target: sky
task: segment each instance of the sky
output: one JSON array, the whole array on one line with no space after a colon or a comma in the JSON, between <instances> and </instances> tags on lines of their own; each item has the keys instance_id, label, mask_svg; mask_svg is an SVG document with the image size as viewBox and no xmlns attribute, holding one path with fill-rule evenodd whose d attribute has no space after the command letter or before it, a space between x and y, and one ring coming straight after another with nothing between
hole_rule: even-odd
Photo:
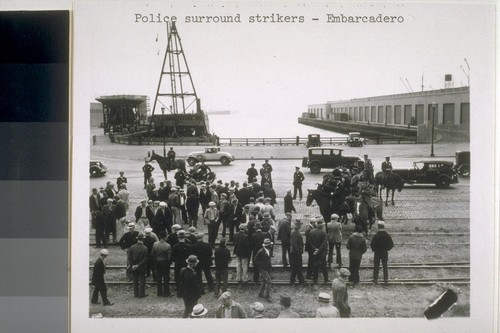
<instances>
[{"instance_id":1,"label":"sky","mask_svg":"<svg viewBox=\"0 0 500 333\"><path fill-rule=\"evenodd\" d=\"M177 27L198 96L205 111L228 110L238 113L238 117L229 117L228 125L256 123L258 135L267 136L277 131L277 125L292 126L309 105L328 101L409 92L422 90L422 75L424 90L444 88L444 74L453 74L455 87L467 85L467 77L461 67L473 77L475 70L485 62L483 31L494 28L491 24L494 17L492 7L471 5L326 4L248 3L232 2L204 4L200 3L147 5L128 3L122 6L96 3L77 3L75 18L75 81L78 87L75 92L77 110L88 112L88 104L100 95L129 94L145 94L154 100L166 45L166 26L164 22L157 23L157 18L177 16ZM328 14L350 16L397 16L403 23L327 23ZM249 23L250 16L263 15L303 16L303 23ZM236 16L238 13L242 23L185 23L185 16ZM145 16L149 22L141 22Z\"/></svg>"}]
</instances>

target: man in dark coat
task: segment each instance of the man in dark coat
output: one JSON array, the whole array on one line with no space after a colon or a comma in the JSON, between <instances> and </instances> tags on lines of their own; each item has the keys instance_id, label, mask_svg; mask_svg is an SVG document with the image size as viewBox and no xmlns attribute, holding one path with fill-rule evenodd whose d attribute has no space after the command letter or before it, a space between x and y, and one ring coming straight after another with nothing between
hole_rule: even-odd
<instances>
[{"instance_id":1,"label":"man in dark coat","mask_svg":"<svg viewBox=\"0 0 500 333\"><path fill-rule=\"evenodd\" d=\"M176 283L177 291L177 296L181 298L181 293L179 273L180 273L181 269L187 265L186 261L191 253L191 246L185 242L185 234L184 230L180 230L178 233L179 242L173 246L172 251L172 260L174 263L174 278Z\"/></svg>"},{"instance_id":2,"label":"man in dark coat","mask_svg":"<svg viewBox=\"0 0 500 333\"><path fill-rule=\"evenodd\" d=\"M148 251L147 247L143 244L144 236L143 234L139 234L137 238L137 243L133 245L130 249L128 253L129 264L131 268L133 276L134 297L142 298L147 296L145 293L145 282L146 268L148 257Z\"/></svg>"},{"instance_id":3,"label":"man in dark coat","mask_svg":"<svg viewBox=\"0 0 500 333\"><path fill-rule=\"evenodd\" d=\"M262 280L262 284L259 293L259 297L265 298L269 301L271 301L270 290L271 292L271 271L272 267L270 253L270 249L273 245L270 239L266 238L262 244L261 243L261 248L254 257L254 266L258 267L261 275Z\"/></svg>"},{"instance_id":4,"label":"man in dark coat","mask_svg":"<svg viewBox=\"0 0 500 333\"><path fill-rule=\"evenodd\" d=\"M202 214L204 217L205 212L208 207L209 203L211 200L211 194L209 190L207 189L205 184L202 184L200 187L199 200L202 210Z\"/></svg>"},{"instance_id":5,"label":"man in dark coat","mask_svg":"<svg viewBox=\"0 0 500 333\"><path fill-rule=\"evenodd\" d=\"M155 216L153 220L154 222L152 227L155 234L160 234L158 233L166 229L169 234L172 233L172 215L170 210L165 202L160 202L160 205L156 212Z\"/></svg>"},{"instance_id":6,"label":"man in dark coat","mask_svg":"<svg viewBox=\"0 0 500 333\"><path fill-rule=\"evenodd\" d=\"M291 227L290 223L291 221L291 214L287 214L287 218L283 219L280 223L278 230L278 235L277 239L281 241L282 249L282 262L284 267L288 267L287 253L289 258L290 257L290 253Z\"/></svg>"},{"instance_id":7,"label":"man in dark coat","mask_svg":"<svg viewBox=\"0 0 500 333\"><path fill-rule=\"evenodd\" d=\"M148 182L148 180L152 177L152 173L154 169L155 168L151 165L150 165L148 161L146 159L145 164L142 168L142 170L144 174L144 189L146 189Z\"/></svg>"},{"instance_id":8,"label":"man in dark coat","mask_svg":"<svg viewBox=\"0 0 500 333\"><path fill-rule=\"evenodd\" d=\"M102 247L107 248L107 238L105 232L106 228L104 216L102 212L97 212L95 216L95 230L96 248L100 248L102 243Z\"/></svg>"},{"instance_id":9,"label":"man in dark coat","mask_svg":"<svg viewBox=\"0 0 500 333\"><path fill-rule=\"evenodd\" d=\"M325 223L323 219L319 219L317 223L317 228L311 230L309 236L310 244L312 252L313 260L313 268L312 272L314 285L317 283L319 270L321 269L325 283L329 282L327 268L326 260L328 245L327 239L327 235L325 229Z\"/></svg>"},{"instance_id":10,"label":"man in dark coat","mask_svg":"<svg viewBox=\"0 0 500 333\"><path fill-rule=\"evenodd\" d=\"M152 228L148 228L150 227L144 229L145 237L143 243L148 249L148 259L146 267L146 278L152 275L152 277L153 281L157 281L156 271L153 260L151 256L152 251L154 243L156 242L156 240L152 235Z\"/></svg>"},{"instance_id":11,"label":"man in dark coat","mask_svg":"<svg viewBox=\"0 0 500 333\"><path fill-rule=\"evenodd\" d=\"M213 252L212 247L208 243L203 241L204 234L200 232L196 234L197 238L197 242L191 246L191 253L197 256L199 262L195 269L200 286L201 295L205 294L204 287L203 289L202 275L205 274L205 279L206 279L209 290L213 290L214 283L213 278L211 273L212 257Z\"/></svg>"},{"instance_id":12,"label":"man in dark coat","mask_svg":"<svg viewBox=\"0 0 500 333\"><path fill-rule=\"evenodd\" d=\"M305 231L305 250L307 251L308 255L307 271L306 276L307 279L312 279L313 261L313 254L314 250L311 245L310 238L310 232L316 228L317 226L317 222L314 218L313 220L311 220L309 225L306 226Z\"/></svg>"},{"instance_id":13,"label":"man in dark coat","mask_svg":"<svg viewBox=\"0 0 500 333\"><path fill-rule=\"evenodd\" d=\"M183 315L183 318L187 318L192 311L193 307L198 303L198 300L201 296L201 292L200 287L195 268L199 261L195 255L191 255L186 259L187 267L182 268L179 274L180 288L180 294L183 298L185 307Z\"/></svg>"},{"instance_id":14,"label":"man in dark coat","mask_svg":"<svg viewBox=\"0 0 500 333\"><path fill-rule=\"evenodd\" d=\"M116 230L116 215L115 213L116 209L116 205L113 204L113 200L114 199L111 198L107 199L107 204L103 207L102 211L104 220L105 230L105 234L106 242L110 241L109 240L109 236L110 232L112 235L113 241L115 244L117 239Z\"/></svg>"},{"instance_id":15,"label":"man in dark coat","mask_svg":"<svg viewBox=\"0 0 500 333\"><path fill-rule=\"evenodd\" d=\"M197 228L198 218L199 208L200 204L199 199L196 193L192 192L187 198L186 200L186 204L185 204L188 217L188 222L190 227L192 226L196 228Z\"/></svg>"},{"instance_id":16,"label":"man in dark coat","mask_svg":"<svg viewBox=\"0 0 500 333\"><path fill-rule=\"evenodd\" d=\"M180 167L175 174L174 177L174 178L176 181L176 186L177 186L182 189L184 187L186 178L186 174Z\"/></svg>"},{"instance_id":17,"label":"man in dark coat","mask_svg":"<svg viewBox=\"0 0 500 333\"><path fill-rule=\"evenodd\" d=\"M296 166L295 169L296 169L294 174L293 177L293 187L294 185L293 199L295 200L297 196L297 191L299 194L299 199L302 200L302 183L305 178L303 174L300 170L300 167Z\"/></svg>"},{"instance_id":18,"label":"man in dark coat","mask_svg":"<svg viewBox=\"0 0 500 333\"><path fill-rule=\"evenodd\" d=\"M159 235L160 240L153 244L153 248L151 253L152 261L156 269L157 280L157 296L167 297L171 296L170 291L169 281L171 258L171 254L172 252L171 247L166 241L166 231L162 231Z\"/></svg>"},{"instance_id":19,"label":"man in dark coat","mask_svg":"<svg viewBox=\"0 0 500 333\"><path fill-rule=\"evenodd\" d=\"M234 233L235 229L238 230L239 226L242 221L243 211L243 207L238 201L238 199L234 198L231 202L230 212L229 225L229 242L234 242Z\"/></svg>"},{"instance_id":20,"label":"man in dark coat","mask_svg":"<svg viewBox=\"0 0 500 333\"><path fill-rule=\"evenodd\" d=\"M148 214L153 214L152 213L151 209L149 213L148 212L147 201L142 199L141 204L141 205L137 207L134 214L135 218L135 223L140 226L140 230L144 229L150 225L150 219L149 219L151 215L148 218Z\"/></svg>"},{"instance_id":21,"label":"man in dark coat","mask_svg":"<svg viewBox=\"0 0 500 333\"><path fill-rule=\"evenodd\" d=\"M173 168L174 162L176 157L176 153L173 148L174 147L170 147L169 151L167 153L167 159L169 167L169 170L172 170Z\"/></svg>"},{"instance_id":22,"label":"man in dark coat","mask_svg":"<svg viewBox=\"0 0 500 333\"><path fill-rule=\"evenodd\" d=\"M239 283L248 283L248 268L250 257L252 252L252 248L248 234L247 235L246 224L239 224L239 232L235 235L234 242L234 248L233 250L237 260L237 270L236 281Z\"/></svg>"},{"instance_id":23,"label":"man in dark coat","mask_svg":"<svg viewBox=\"0 0 500 333\"><path fill-rule=\"evenodd\" d=\"M380 261L382 261L384 282L386 285L388 281L388 270L387 266L388 260L388 253L394 246L392 238L385 230L385 225L384 221L378 221L378 229L377 233L373 237L371 243L371 248L374 253L374 261L373 282L377 284L379 272Z\"/></svg>"},{"instance_id":24,"label":"man in dark coat","mask_svg":"<svg viewBox=\"0 0 500 333\"><path fill-rule=\"evenodd\" d=\"M251 167L247 169L247 172L246 172L248 183L252 183L257 176L258 175L258 171L255 168L255 163L251 163Z\"/></svg>"},{"instance_id":25,"label":"man in dark coat","mask_svg":"<svg viewBox=\"0 0 500 333\"><path fill-rule=\"evenodd\" d=\"M349 251L349 257L350 261L349 268L351 274L349 277L349 281L355 284L359 283L359 269L362 257L362 255L366 252L367 248L366 244L366 240L361 233L363 228L359 225L355 225L355 231L349 238L347 242L346 246Z\"/></svg>"},{"instance_id":26,"label":"man in dark coat","mask_svg":"<svg viewBox=\"0 0 500 333\"><path fill-rule=\"evenodd\" d=\"M302 271L302 255L304 248L304 243L300 231L302 224L301 220L296 220L294 224L293 230L291 231L290 242L290 262L291 272L290 281L290 285L294 285L296 276L297 277L300 285L305 285L304 277Z\"/></svg>"},{"instance_id":27,"label":"man in dark coat","mask_svg":"<svg viewBox=\"0 0 500 333\"><path fill-rule=\"evenodd\" d=\"M94 285L94 290L92 295L91 304L99 304L98 296L100 292L102 300L104 306L110 306L114 304L109 301L107 297L107 289L104 278L105 270L106 265L105 264L106 259L109 253L108 249L102 249L100 252L100 257L96 261L94 265L92 277L91 284Z\"/></svg>"},{"instance_id":28,"label":"man in dark coat","mask_svg":"<svg viewBox=\"0 0 500 333\"><path fill-rule=\"evenodd\" d=\"M231 259L230 251L226 247L226 242L225 238L221 238L218 248L214 251L215 271L215 295L217 298L220 294L220 287L222 282L222 292L227 291L228 275L228 271L229 263Z\"/></svg>"},{"instance_id":29,"label":"man in dark coat","mask_svg":"<svg viewBox=\"0 0 500 333\"><path fill-rule=\"evenodd\" d=\"M252 252L253 256L252 257L254 269L253 280L256 284L258 283L259 279L260 272L259 271L259 266L256 265L255 261L255 257L257 253L262 247L264 240L268 237L267 233L262 232L261 227L261 223L256 221L255 226L256 231L250 236L250 237L252 248Z\"/></svg>"},{"instance_id":30,"label":"man in dark coat","mask_svg":"<svg viewBox=\"0 0 500 333\"><path fill-rule=\"evenodd\" d=\"M292 212L296 213L296 210L293 204L293 199L291 194L291 190L287 190L287 192L284 198L284 213L292 213Z\"/></svg>"},{"instance_id":31,"label":"man in dark coat","mask_svg":"<svg viewBox=\"0 0 500 333\"><path fill-rule=\"evenodd\" d=\"M120 170L119 175L121 175L117 178L116 182L118 190L119 189L121 189L121 185L123 184L127 184L127 177L124 176L124 172Z\"/></svg>"},{"instance_id":32,"label":"man in dark coat","mask_svg":"<svg viewBox=\"0 0 500 333\"><path fill-rule=\"evenodd\" d=\"M160 186L157 192L157 198L159 201L166 202L168 201L168 197L170 193L170 188L168 188L166 187L164 182L160 182L159 186Z\"/></svg>"},{"instance_id":33,"label":"man in dark coat","mask_svg":"<svg viewBox=\"0 0 500 333\"><path fill-rule=\"evenodd\" d=\"M92 228L95 228L95 217L97 213L102 211L101 197L97 189L98 188L92 188L92 193L89 198L89 207L91 215L91 224Z\"/></svg>"},{"instance_id":34,"label":"man in dark coat","mask_svg":"<svg viewBox=\"0 0 500 333\"><path fill-rule=\"evenodd\" d=\"M229 225L230 219L231 204L230 203L227 199L227 195L225 193L221 193L220 198L219 205L218 203L219 216L219 220L218 224L221 225L222 223L222 229L221 236L224 237L226 236L226 230ZM219 228L218 226L217 229Z\"/></svg>"}]
</instances>

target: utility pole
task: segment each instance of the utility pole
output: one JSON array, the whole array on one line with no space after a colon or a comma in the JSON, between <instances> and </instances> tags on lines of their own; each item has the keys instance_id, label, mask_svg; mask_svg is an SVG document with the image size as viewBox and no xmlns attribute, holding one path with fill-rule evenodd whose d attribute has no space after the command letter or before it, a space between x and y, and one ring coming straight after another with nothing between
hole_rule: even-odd
<instances>
[{"instance_id":1,"label":"utility pole","mask_svg":"<svg viewBox=\"0 0 500 333\"><path fill-rule=\"evenodd\" d=\"M436 102L432 102L432 118L431 137L431 152L430 157L435 157L434 152L434 129L436 106L437 105Z\"/></svg>"}]
</instances>

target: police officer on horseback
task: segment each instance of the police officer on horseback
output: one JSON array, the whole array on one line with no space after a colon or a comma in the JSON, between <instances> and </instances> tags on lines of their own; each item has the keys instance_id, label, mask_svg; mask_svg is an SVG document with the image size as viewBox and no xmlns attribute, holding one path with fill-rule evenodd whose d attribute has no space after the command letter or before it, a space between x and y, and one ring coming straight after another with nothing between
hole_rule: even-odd
<instances>
[{"instance_id":1,"label":"police officer on horseback","mask_svg":"<svg viewBox=\"0 0 500 333\"><path fill-rule=\"evenodd\" d=\"M392 164L390 161L390 157L388 156L386 156L384 162L382 162L381 167L382 170L384 175L384 183L389 175L392 174L392 168L393 170Z\"/></svg>"},{"instance_id":2,"label":"police officer on horseback","mask_svg":"<svg viewBox=\"0 0 500 333\"><path fill-rule=\"evenodd\" d=\"M176 156L176 152L174 151L173 147L170 147L170 149L167 153L167 156L169 168L171 171L173 168L174 161Z\"/></svg>"}]
</instances>

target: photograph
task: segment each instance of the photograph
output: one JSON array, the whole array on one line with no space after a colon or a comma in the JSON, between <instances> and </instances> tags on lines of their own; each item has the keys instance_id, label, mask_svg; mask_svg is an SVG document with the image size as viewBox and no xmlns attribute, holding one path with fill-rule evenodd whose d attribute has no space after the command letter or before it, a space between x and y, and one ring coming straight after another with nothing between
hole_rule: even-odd
<instances>
[{"instance_id":1,"label":"photograph","mask_svg":"<svg viewBox=\"0 0 500 333\"><path fill-rule=\"evenodd\" d=\"M200 329L252 331L287 327L292 332L331 326L364 332L382 329L388 331L464 332L490 330L494 320L494 242L494 195L495 95L495 6L482 4L293 2L169 2L153 3L76 1L73 9L72 72L71 329L76 332L109 330L117 325L129 329L169 327L185 328L184 319L202 318ZM227 323L219 318L251 319ZM297 319L285 327L283 317ZM324 318L350 318L339 322Z\"/></svg>"}]
</instances>

